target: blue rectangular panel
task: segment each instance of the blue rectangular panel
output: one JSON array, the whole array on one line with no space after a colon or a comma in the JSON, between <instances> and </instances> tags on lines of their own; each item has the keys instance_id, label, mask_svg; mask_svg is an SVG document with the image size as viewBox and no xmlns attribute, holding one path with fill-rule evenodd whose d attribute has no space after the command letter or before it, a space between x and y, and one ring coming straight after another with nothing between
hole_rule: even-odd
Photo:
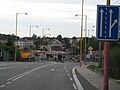
<instances>
[{"instance_id":1,"label":"blue rectangular panel","mask_svg":"<svg viewBox=\"0 0 120 90\"><path fill-rule=\"evenodd\" d=\"M96 32L96 36L98 40L105 40L108 41L106 40L111 41L117 41L119 37L118 34L119 36L119 16L120 6L112 6L102 5L98 5L97 8L97 21L96 25L97 23Z\"/></svg>"}]
</instances>

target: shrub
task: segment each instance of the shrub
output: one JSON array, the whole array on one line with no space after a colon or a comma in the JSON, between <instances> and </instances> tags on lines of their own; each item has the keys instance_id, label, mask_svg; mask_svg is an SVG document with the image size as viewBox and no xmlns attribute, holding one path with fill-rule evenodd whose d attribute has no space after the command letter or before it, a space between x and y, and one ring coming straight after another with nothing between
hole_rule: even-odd
<instances>
[{"instance_id":1,"label":"shrub","mask_svg":"<svg viewBox=\"0 0 120 90\"><path fill-rule=\"evenodd\" d=\"M109 76L114 79L120 79L120 48L118 47L116 48L115 46L113 49L112 47L110 51L110 55L109 68Z\"/></svg>"}]
</instances>

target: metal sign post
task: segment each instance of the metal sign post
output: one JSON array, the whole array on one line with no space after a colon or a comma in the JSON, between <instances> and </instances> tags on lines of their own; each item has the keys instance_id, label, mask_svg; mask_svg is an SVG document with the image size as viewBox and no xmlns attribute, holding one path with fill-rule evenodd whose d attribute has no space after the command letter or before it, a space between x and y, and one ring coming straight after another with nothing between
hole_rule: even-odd
<instances>
[{"instance_id":1,"label":"metal sign post","mask_svg":"<svg viewBox=\"0 0 120 90\"><path fill-rule=\"evenodd\" d=\"M107 41L117 41L119 38L120 21L120 6L116 6L110 5L110 0L107 0L107 5L98 5L97 8L97 24L96 24L97 26L96 31L97 29L96 34L97 40L101 40L105 41L104 44L104 75L103 90L108 90L109 88L109 53L110 43Z\"/></svg>"}]
</instances>

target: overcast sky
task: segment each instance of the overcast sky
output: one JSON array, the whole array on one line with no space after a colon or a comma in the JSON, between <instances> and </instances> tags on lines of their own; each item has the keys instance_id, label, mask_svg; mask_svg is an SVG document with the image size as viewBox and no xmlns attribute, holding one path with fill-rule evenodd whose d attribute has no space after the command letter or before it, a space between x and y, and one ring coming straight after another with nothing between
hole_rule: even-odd
<instances>
[{"instance_id":1,"label":"overcast sky","mask_svg":"<svg viewBox=\"0 0 120 90\"><path fill-rule=\"evenodd\" d=\"M0 33L5 34L10 34L14 33L15 35L15 18L16 13L24 13L24 12L28 13L28 15L20 14L18 14L18 36L22 37L27 36L29 36L29 31L30 25L38 25L39 27L40 28L32 27L32 32L30 33L40 36L42 36L42 32L44 28L44 30L46 35L51 33L51 37L55 37L60 34L64 37L72 37L74 36L79 37L80 35L80 16L76 17L75 18L75 14L80 14L81 16L81 1L83 0L0 0ZM87 21L88 25L87 30L89 30L90 36L93 35L95 35L95 28L91 27L96 25L96 13L97 5L100 4L104 5L106 4L106 0L85 0L84 5L84 15L87 15L88 19ZM120 3L118 0L113 0L112 4L113 3ZM51 28L50 29L48 32L47 28ZM94 31L91 30L94 29ZM84 33L83 34L84 36Z\"/></svg>"}]
</instances>

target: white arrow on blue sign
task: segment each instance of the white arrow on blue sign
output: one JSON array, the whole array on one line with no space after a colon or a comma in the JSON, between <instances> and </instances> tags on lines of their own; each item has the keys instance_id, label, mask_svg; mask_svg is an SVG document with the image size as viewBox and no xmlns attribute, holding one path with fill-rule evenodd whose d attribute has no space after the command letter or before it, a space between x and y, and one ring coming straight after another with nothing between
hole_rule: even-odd
<instances>
[{"instance_id":1,"label":"white arrow on blue sign","mask_svg":"<svg viewBox=\"0 0 120 90\"><path fill-rule=\"evenodd\" d=\"M115 6L111 5L113 6L109 5L111 6L105 5L98 5L97 8L97 21L96 25L97 23L96 32L96 36L97 40L101 40L112 41L117 41L119 38L120 22L120 17L119 19L120 15L120 6Z\"/></svg>"}]
</instances>

